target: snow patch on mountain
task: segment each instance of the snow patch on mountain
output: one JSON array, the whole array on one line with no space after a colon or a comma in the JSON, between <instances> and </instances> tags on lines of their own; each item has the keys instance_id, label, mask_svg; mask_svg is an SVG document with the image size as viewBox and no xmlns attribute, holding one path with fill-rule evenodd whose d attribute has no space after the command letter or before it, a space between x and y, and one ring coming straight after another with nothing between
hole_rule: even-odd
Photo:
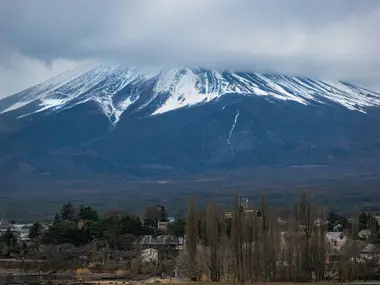
<instances>
[{"instance_id":1,"label":"snow patch on mountain","mask_svg":"<svg viewBox=\"0 0 380 285\"><path fill-rule=\"evenodd\" d=\"M1 114L16 110L25 106L31 103L33 101L19 101L21 102L16 102L8 107L2 111L0 113Z\"/></svg>"},{"instance_id":2,"label":"snow patch on mountain","mask_svg":"<svg viewBox=\"0 0 380 285\"><path fill-rule=\"evenodd\" d=\"M230 145L231 142L230 142L232 135L233 132L236 126L237 121L240 114L239 110L235 115L234 120L234 121L230 130L229 135L227 140L227 144Z\"/></svg>"},{"instance_id":3,"label":"snow patch on mountain","mask_svg":"<svg viewBox=\"0 0 380 285\"><path fill-rule=\"evenodd\" d=\"M5 113L24 108L26 106L33 103L37 108L21 116L22 117L45 111L58 111L91 101L96 103L113 124L117 123L125 111L133 105L140 111L148 107L151 115L158 115L178 109L212 101L226 95L232 94L244 96L260 96L282 100L289 100L305 105L318 103L323 104L339 104L351 110L365 112L368 107L380 107L380 94L348 83L337 81L323 81L300 77L292 77L280 75L252 73L234 72L196 68L123 68L119 66L100 65L98 66L88 66L64 73L47 81L4 99L0 101L0 113Z\"/></svg>"},{"instance_id":4,"label":"snow patch on mountain","mask_svg":"<svg viewBox=\"0 0 380 285\"><path fill-rule=\"evenodd\" d=\"M213 90L209 91L208 80L205 85L205 92L201 92L199 84L199 76L189 69L186 69L181 71L177 70L172 70L159 77L154 90L156 94L164 93L168 93L171 95L162 106L152 113L152 115L160 114L177 109L198 104L202 102L208 102L218 97L222 93L214 92Z\"/></svg>"}]
</instances>

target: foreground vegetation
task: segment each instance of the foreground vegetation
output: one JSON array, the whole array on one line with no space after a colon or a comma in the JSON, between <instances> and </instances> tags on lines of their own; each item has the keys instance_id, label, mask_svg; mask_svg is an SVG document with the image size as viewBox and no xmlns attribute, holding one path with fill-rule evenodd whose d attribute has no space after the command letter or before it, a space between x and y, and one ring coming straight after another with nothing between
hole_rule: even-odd
<instances>
[{"instance_id":1,"label":"foreground vegetation","mask_svg":"<svg viewBox=\"0 0 380 285\"><path fill-rule=\"evenodd\" d=\"M349 219L334 212L326 213L322 207L314 204L303 192L298 201L287 212L279 211L269 206L265 196L262 197L259 205L250 207L236 196L230 207L233 211L227 212L215 202L210 202L206 209L198 208L194 197L189 200L185 219L178 218L169 223L165 229L158 226L159 222L168 222L168 214L165 208L154 205L146 208L142 217L123 211L112 211L102 215L90 206L76 206L70 202L62 206L46 230L42 224L37 222L30 228L28 241L21 240L9 229L1 235L0 247L2 256L6 259L12 258L12 262L25 272L32 270L44 271L73 270L80 268L88 268L93 272L107 272L121 270L128 276L159 274L174 275L196 281L204 279L223 282L298 281L305 281L374 279L378 278L380 255L375 251L363 256L361 252L364 247L370 244L376 246L379 240L379 226L374 216L369 213L358 214L357 218ZM185 244L173 250L174 254L167 255L168 248L157 248L158 256L148 260L143 258L141 238L147 236L167 235L178 237L185 237ZM347 241L339 247L325 237L332 231L337 231L345 234ZM365 228L370 234L366 240L360 240L358 233Z\"/></svg>"},{"instance_id":2,"label":"foreground vegetation","mask_svg":"<svg viewBox=\"0 0 380 285\"><path fill-rule=\"evenodd\" d=\"M355 280L359 278L377 278L379 255L373 251L370 256L362 257L359 252L367 243L359 241L358 232L363 229L368 229L372 236L367 242L378 243L378 233L379 227L374 217L368 213L363 213L351 221L332 212L328 214L328 221L322 207L313 205L310 199L303 193L286 218L279 216L275 209L269 206L265 197L261 198L261 205L255 210L243 208L236 197L233 205L232 218L226 221L223 212L216 203L211 203L206 211L201 211L199 215L193 199L189 201L186 231L188 233L186 239L187 249L182 261L182 265L187 271L192 280L198 280L201 272L209 272L212 281L226 280L237 280L243 283L247 281L317 281L333 279L346 280ZM328 230L332 230L337 227L346 232L350 239L339 248L326 238ZM201 228L200 232L195 230L197 225ZM230 230L227 229L230 221Z\"/></svg>"},{"instance_id":3,"label":"foreground vegetation","mask_svg":"<svg viewBox=\"0 0 380 285\"><path fill-rule=\"evenodd\" d=\"M149 266L142 268L140 257L139 237L147 235L158 235L162 233L157 227L157 222L167 220L167 213L158 211L155 205L146 208L142 219L133 213L118 210L108 212L104 215L99 215L97 211L91 207L82 205L77 207L70 202L62 206L60 212L56 214L51 223L46 226L38 222L34 223L30 228L27 240L20 240L16 233L9 228L2 235L0 241L0 254L3 258L0 267L4 267L4 263L8 267L18 267L23 271L35 270L42 271L73 270L77 268L91 265L93 271L101 272L102 268L106 270L112 268L116 270L120 268L125 269L131 269L134 260L136 269L127 274L149 273L151 270ZM184 236L184 219L177 219L165 229L165 234L176 236Z\"/></svg>"}]
</instances>

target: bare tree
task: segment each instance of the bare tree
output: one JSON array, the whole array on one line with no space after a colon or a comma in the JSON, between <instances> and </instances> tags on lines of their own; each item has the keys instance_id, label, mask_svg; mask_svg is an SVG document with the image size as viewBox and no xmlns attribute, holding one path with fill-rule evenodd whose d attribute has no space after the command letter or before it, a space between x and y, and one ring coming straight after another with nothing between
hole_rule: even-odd
<instances>
[{"instance_id":1,"label":"bare tree","mask_svg":"<svg viewBox=\"0 0 380 285\"><path fill-rule=\"evenodd\" d=\"M253 253L252 257L253 259L251 265L253 268L253 278L256 282L257 281L259 280L262 274L262 268L261 264L262 256L264 255L263 251L262 240L263 236L262 233L262 219L256 215L255 214L252 218L252 227L253 249Z\"/></svg>"},{"instance_id":2,"label":"bare tree","mask_svg":"<svg viewBox=\"0 0 380 285\"><path fill-rule=\"evenodd\" d=\"M269 253L271 245L270 236L269 213L268 205L266 196L262 194L261 201L261 206L260 210L261 216L261 241L262 255L261 253L262 258L262 262L263 276L264 280L269 281L270 277L270 266Z\"/></svg>"},{"instance_id":3,"label":"bare tree","mask_svg":"<svg viewBox=\"0 0 380 285\"><path fill-rule=\"evenodd\" d=\"M324 279L324 275L326 259L326 236L327 224L324 215L323 207L319 207L317 217L313 225L313 233L311 237L311 263L315 273L315 281L319 281Z\"/></svg>"},{"instance_id":4,"label":"bare tree","mask_svg":"<svg viewBox=\"0 0 380 285\"><path fill-rule=\"evenodd\" d=\"M207 265L210 271L211 279L213 281L219 281L220 259L220 250L219 227L219 214L218 207L216 203L211 203L208 208L206 214L206 224L207 252L209 252L209 257L207 260Z\"/></svg>"},{"instance_id":5,"label":"bare tree","mask_svg":"<svg viewBox=\"0 0 380 285\"><path fill-rule=\"evenodd\" d=\"M219 272L219 277L220 281L223 277L223 281L229 281L233 271L234 260L235 260L231 244L231 240L227 233L227 229L229 221L225 219L225 213L223 209L221 209L219 219L220 230L219 245L219 255L220 261L219 263L220 267Z\"/></svg>"},{"instance_id":6,"label":"bare tree","mask_svg":"<svg viewBox=\"0 0 380 285\"><path fill-rule=\"evenodd\" d=\"M254 260L254 234L255 229L254 220L254 215L248 215L246 218L246 234L245 241L246 245L245 250L245 256L247 271L247 279L248 279L253 282L254 280L254 268L253 264Z\"/></svg>"},{"instance_id":7,"label":"bare tree","mask_svg":"<svg viewBox=\"0 0 380 285\"><path fill-rule=\"evenodd\" d=\"M300 255L301 276L299 276L302 280L307 281L311 280L312 275L311 260L311 248L310 243L312 232L313 221L312 216L312 210L311 203L305 192L302 192L298 203L297 210L297 223L301 230L302 234L302 238L300 241L300 246L299 251L300 249L299 257Z\"/></svg>"},{"instance_id":8,"label":"bare tree","mask_svg":"<svg viewBox=\"0 0 380 285\"><path fill-rule=\"evenodd\" d=\"M185 243L188 261L188 270L189 276L191 280L196 281L198 278L197 259L198 234L198 226L197 211L195 203L195 198L191 197L189 200L188 205L186 221L185 239Z\"/></svg>"},{"instance_id":9,"label":"bare tree","mask_svg":"<svg viewBox=\"0 0 380 285\"><path fill-rule=\"evenodd\" d=\"M239 201L237 194L234 201L233 209L233 213L231 229L231 240L235 258L235 275L242 285L245 281L245 260L243 250L245 234L245 215Z\"/></svg>"}]
</instances>

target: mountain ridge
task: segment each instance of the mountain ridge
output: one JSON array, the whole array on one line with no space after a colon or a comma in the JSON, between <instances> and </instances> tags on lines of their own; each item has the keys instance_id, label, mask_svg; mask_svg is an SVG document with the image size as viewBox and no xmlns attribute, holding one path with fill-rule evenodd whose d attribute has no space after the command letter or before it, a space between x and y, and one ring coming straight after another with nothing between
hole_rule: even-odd
<instances>
[{"instance_id":1,"label":"mountain ridge","mask_svg":"<svg viewBox=\"0 0 380 285\"><path fill-rule=\"evenodd\" d=\"M149 116L160 115L171 111L206 103L214 101L226 95L233 94L243 96L260 96L273 101L293 101L304 105L317 104L337 104L356 111L365 112L367 108L380 106L380 94L345 82L315 80L304 77L293 77L281 75L253 73L233 72L195 68L184 68L180 69L172 68L123 68L119 65L104 65L94 66L90 65L84 68L72 70L32 87L10 96L0 101L0 115L25 108L34 104L33 109L17 117L21 118L42 112L51 112L63 110L91 101L96 103L112 124L116 125L123 113L131 109L135 112L141 112L143 116Z\"/></svg>"}]
</instances>

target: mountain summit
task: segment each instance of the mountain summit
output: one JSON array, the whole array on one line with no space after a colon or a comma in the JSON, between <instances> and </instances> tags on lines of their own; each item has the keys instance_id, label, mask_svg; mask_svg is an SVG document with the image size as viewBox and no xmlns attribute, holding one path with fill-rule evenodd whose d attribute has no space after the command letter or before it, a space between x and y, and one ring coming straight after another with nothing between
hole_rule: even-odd
<instances>
[{"instance_id":1,"label":"mountain summit","mask_svg":"<svg viewBox=\"0 0 380 285\"><path fill-rule=\"evenodd\" d=\"M316 80L303 77L293 77L281 75L210 70L199 68L162 69L150 68L123 68L119 66L99 65L70 71L0 101L0 180L12 183L21 179L78 179L109 176L114 177L163 175L168 176L192 173L219 172L244 169L248 171L263 167L269 171L275 168L300 169L317 167L343 175L349 167L351 173L361 173L366 167L375 173L380 167L380 134L378 130L380 119L380 94L345 82Z\"/></svg>"},{"instance_id":2,"label":"mountain summit","mask_svg":"<svg viewBox=\"0 0 380 285\"><path fill-rule=\"evenodd\" d=\"M65 110L84 103L95 102L114 125L119 121L123 113L128 111L141 112L145 115L157 115L182 108L214 101L230 94L245 96L260 96L272 101L293 101L304 105L327 104L339 104L349 109L364 112L369 107L380 106L380 94L368 90L348 83L336 81L322 81L299 77L293 77L268 74L234 72L210 70L199 68L194 69L186 68L179 69L135 68L127 69L119 66L101 65L96 67L91 66L67 72L31 88L27 89L0 102L0 113L5 113L17 110L21 111L21 117L39 113Z\"/></svg>"}]
</instances>

